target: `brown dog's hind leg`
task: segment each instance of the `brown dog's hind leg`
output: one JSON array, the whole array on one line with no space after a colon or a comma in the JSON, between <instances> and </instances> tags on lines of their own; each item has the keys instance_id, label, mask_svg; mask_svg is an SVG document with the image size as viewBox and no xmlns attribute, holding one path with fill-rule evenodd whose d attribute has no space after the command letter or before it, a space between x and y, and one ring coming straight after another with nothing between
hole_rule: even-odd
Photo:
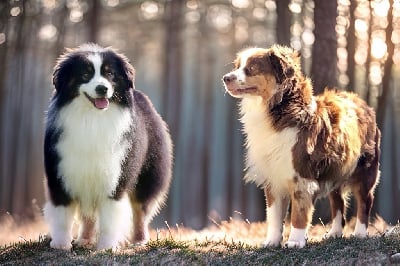
<instances>
[{"instance_id":1,"label":"brown dog's hind leg","mask_svg":"<svg viewBox=\"0 0 400 266\"><path fill-rule=\"evenodd\" d=\"M329 195L329 199L331 211L331 229L324 236L324 238L337 237L341 237L344 224L344 219L345 209L346 205L344 200L340 189L339 189L332 191Z\"/></svg>"},{"instance_id":2,"label":"brown dog's hind leg","mask_svg":"<svg viewBox=\"0 0 400 266\"><path fill-rule=\"evenodd\" d=\"M366 237L370 214L373 203L374 197L374 192L375 188L379 181L380 173L379 169L380 147L380 133L379 129L376 129L375 144L375 154L364 154L359 160L357 167L354 172L351 178L353 181L352 190L354 195L357 202L357 220L353 235L359 237Z\"/></svg>"}]
</instances>

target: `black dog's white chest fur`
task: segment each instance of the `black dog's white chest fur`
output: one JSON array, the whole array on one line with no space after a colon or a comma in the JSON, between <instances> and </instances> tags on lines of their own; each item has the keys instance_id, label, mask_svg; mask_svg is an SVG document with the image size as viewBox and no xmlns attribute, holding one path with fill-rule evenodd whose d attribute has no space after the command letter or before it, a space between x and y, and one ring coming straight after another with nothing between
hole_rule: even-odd
<instances>
[{"instance_id":1,"label":"black dog's white chest fur","mask_svg":"<svg viewBox=\"0 0 400 266\"><path fill-rule=\"evenodd\" d=\"M124 108L115 105L111 105L107 112L100 112L82 101L76 100L61 110L56 121L58 127L62 128L62 135L56 147L61 159L59 165L59 170L62 177L65 188L70 194L80 202L82 211L88 213L94 209L94 205L105 198L109 197L114 193L121 175L121 167L131 143L123 136L132 128L132 118L130 112Z\"/></svg>"}]
</instances>

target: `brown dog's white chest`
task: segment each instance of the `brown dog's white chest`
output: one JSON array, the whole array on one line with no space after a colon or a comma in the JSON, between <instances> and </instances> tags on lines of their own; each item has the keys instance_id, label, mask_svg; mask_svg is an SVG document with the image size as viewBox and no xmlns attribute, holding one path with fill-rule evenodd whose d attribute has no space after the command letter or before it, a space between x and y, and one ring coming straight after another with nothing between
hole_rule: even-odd
<instances>
[{"instance_id":1,"label":"brown dog's white chest","mask_svg":"<svg viewBox=\"0 0 400 266\"><path fill-rule=\"evenodd\" d=\"M292 149L297 141L298 130L295 128L288 128L278 132L273 128L269 119L266 114L265 107L260 98L247 98L242 100L241 107L243 128L246 135L246 143L247 151L246 164L248 169L246 177L246 181L251 181L260 186L270 185L277 190L286 190L288 185L288 181L292 180L296 174L293 164L293 156Z\"/></svg>"}]
</instances>

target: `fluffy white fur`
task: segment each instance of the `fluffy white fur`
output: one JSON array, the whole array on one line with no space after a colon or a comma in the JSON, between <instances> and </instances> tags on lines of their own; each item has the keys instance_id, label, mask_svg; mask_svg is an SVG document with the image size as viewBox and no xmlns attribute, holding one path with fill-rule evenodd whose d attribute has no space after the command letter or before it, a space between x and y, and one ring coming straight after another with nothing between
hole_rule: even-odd
<instances>
[{"instance_id":1,"label":"fluffy white fur","mask_svg":"<svg viewBox=\"0 0 400 266\"><path fill-rule=\"evenodd\" d=\"M44 207L44 215L49 226L49 232L52 238L50 245L53 248L69 250L73 247L71 243L73 238L72 233L72 229L75 215L76 211L75 206L67 208L63 206L55 207L49 200Z\"/></svg>"},{"instance_id":2,"label":"fluffy white fur","mask_svg":"<svg viewBox=\"0 0 400 266\"><path fill-rule=\"evenodd\" d=\"M241 120L244 126L244 130L247 134L246 143L248 150L246 164L249 171L246 177L246 181L253 182L260 186L264 186L268 180L274 191L280 194L282 190L286 191L287 181L292 179L295 175L295 171L292 165L285 163L292 160L292 154L291 150L297 139L297 130L293 128L289 128L279 132L273 129L271 123L266 115L266 108L260 97L250 97L243 98L241 105L242 115Z\"/></svg>"},{"instance_id":3,"label":"fluffy white fur","mask_svg":"<svg viewBox=\"0 0 400 266\"><path fill-rule=\"evenodd\" d=\"M57 149L63 158L59 166L61 170L68 178L63 181L66 188L73 195L82 199L81 206L81 211L86 214L91 215L91 210L96 206L98 201L103 197L107 198L113 191L116 187L120 173L120 162L123 158L125 152L129 147L128 143L118 143L121 137L114 134L117 132L122 135L130 126L131 121L129 112L125 111L120 107L113 104L110 105L108 110L99 115L99 110L95 109L87 99L81 96L63 109L57 122L64 126L64 132L63 137L57 145ZM102 132L98 132L99 125L108 125L103 127ZM73 156L77 154L81 156Z\"/></svg>"}]
</instances>

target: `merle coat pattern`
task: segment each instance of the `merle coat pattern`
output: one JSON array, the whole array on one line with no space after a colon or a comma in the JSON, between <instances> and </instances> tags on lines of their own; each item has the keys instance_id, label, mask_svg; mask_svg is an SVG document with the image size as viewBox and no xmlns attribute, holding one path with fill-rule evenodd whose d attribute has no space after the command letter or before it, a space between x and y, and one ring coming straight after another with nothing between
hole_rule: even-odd
<instances>
[{"instance_id":1,"label":"merle coat pattern","mask_svg":"<svg viewBox=\"0 0 400 266\"><path fill-rule=\"evenodd\" d=\"M327 89L320 95L313 95L312 82L301 73L299 53L289 48L277 45L268 49L256 48L249 48L240 52L235 61L235 69L223 77L226 90L232 96L241 99L240 106L241 120L246 138L247 155L246 159L247 171L246 180L256 183L264 189L267 203L267 217L268 227L265 245L270 246L279 245L282 239L282 224L290 200L292 204L291 213L291 232L285 245L289 247L303 247L306 243L306 229L310 222L313 211L313 203L316 198L328 195L331 206L332 226L326 237L341 237L349 192L353 194L357 203L357 220L353 235L360 237L366 237L369 217L373 202L375 188L379 180L380 132L376 124L374 110L355 94L347 92Z\"/></svg>"}]
</instances>

